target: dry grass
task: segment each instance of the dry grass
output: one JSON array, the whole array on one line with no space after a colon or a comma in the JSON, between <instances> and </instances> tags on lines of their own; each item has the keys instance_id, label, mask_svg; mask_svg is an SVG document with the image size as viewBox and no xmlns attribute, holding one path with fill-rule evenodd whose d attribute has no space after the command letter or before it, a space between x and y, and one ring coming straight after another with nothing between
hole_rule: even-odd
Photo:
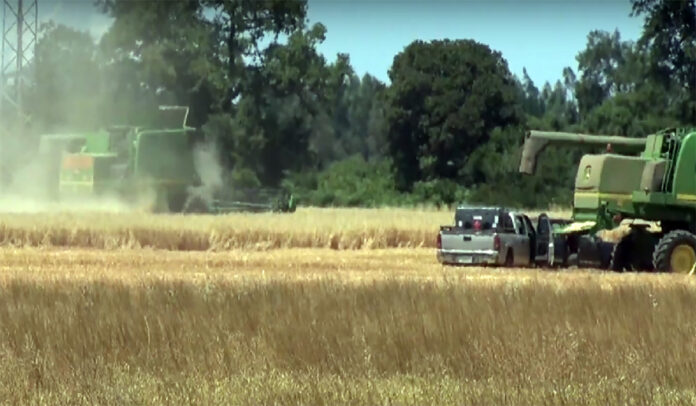
<instances>
[{"instance_id":1,"label":"dry grass","mask_svg":"<svg viewBox=\"0 0 696 406\"><path fill-rule=\"evenodd\" d=\"M192 251L223 251L231 249L263 250L285 248L373 249L401 247L434 247L439 226L452 223L453 211L393 209L301 209L294 214L236 214L221 216L156 215L137 213L21 213L0 215L0 244L18 247L74 247L108 249L121 248L149 248Z\"/></svg>"},{"instance_id":2,"label":"dry grass","mask_svg":"<svg viewBox=\"0 0 696 406\"><path fill-rule=\"evenodd\" d=\"M134 213L70 213L22 214L4 215L0 217L0 243L17 246L78 247L101 248L138 248L145 247L172 250L211 250L246 249L261 250L283 248L322 248L345 249L434 246L436 234L440 224L449 224L452 220L452 213L441 211L330 209L304 209L292 214L236 214L221 216L158 215Z\"/></svg>"},{"instance_id":3,"label":"dry grass","mask_svg":"<svg viewBox=\"0 0 696 406\"><path fill-rule=\"evenodd\" d=\"M432 249L408 249L341 251L314 249L280 249L268 252L237 250L229 252L172 252L149 250L77 250L10 248L0 251L0 399L7 404L524 404L693 404L696 400L696 285L692 279L670 275L616 275L583 271L558 273L517 270L442 268L435 263Z\"/></svg>"}]
</instances>

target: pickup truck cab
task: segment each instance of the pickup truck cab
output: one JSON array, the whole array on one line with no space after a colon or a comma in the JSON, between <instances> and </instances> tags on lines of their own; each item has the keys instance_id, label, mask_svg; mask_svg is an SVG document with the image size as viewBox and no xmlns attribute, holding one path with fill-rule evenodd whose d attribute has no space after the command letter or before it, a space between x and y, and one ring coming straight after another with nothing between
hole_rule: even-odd
<instances>
[{"instance_id":1,"label":"pickup truck cab","mask_svg":"<svg viewBox=\"0 0 696 406\"><path fill-rule=\"evenodd\" d=\"M528 216L502 207L469 207L461 206L455 210L454 226L441 226L437 241L437 260L443 264L460 265L497 265L514 266L553 265L556 250L553 241L551 221L544 213L538 217L536 229Z\"/></svg>"}]
</instances>

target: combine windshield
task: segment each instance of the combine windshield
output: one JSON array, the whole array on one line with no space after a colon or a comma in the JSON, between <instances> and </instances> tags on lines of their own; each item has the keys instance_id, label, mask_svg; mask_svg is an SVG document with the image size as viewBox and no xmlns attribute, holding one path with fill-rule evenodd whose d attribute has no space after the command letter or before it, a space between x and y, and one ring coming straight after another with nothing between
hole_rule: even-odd
<instances>
[{"instance_id":1,"label":"combine windshield","mask_svg":"<svg viewBox=\"0 0 696 406\"><path fill-rule=\"evenodd\" d=\"M497 230L500 218L498 210L484 210L458 209L455 214L455 223L456 227L464 229L466 231L473 231L475 232L480 231Z\"/></svg>"}]
</instances>

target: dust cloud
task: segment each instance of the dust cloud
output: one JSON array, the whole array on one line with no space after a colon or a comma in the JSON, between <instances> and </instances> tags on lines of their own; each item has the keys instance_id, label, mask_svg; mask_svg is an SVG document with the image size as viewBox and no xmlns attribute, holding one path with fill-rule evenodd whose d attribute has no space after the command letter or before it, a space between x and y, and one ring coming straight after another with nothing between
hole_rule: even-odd
<instances>
[{"instance_id":1,"label":"dust cloud","mask_svg":"<svg viewBox=\"0 0 696 406\"><path fill-rule=\"evenodd\" d=\"M212 203L217 193L222 189L225 184L225 171L220 159L219 151L215 142L204 142L196 145L193 150L193 162L195 170L198 176L199 184L188 188L188 195L209 207Z\"/></svg>"},{"instance_id":2,"label":"dust cloud","mask_svg":"<svg viewBox=\"0 0 696 406\"><path fill-rule=\"evenodd\" d=\"M58 212L105 212L118 213L135 211L135 208L116 198L103 198L91 197L84 199L63 199L59 201L53 201L23 196L15 194L0 197L0 213L35 213Z\"/></svg>"},{"instance_id":3,"label":"dust cloud","mask_svg":"<svg viewBox=\"0 0 696 406\"><path fill-rule=\"evenodd\" d=\"M60 173L61 157L64 150L58 149L52 150L45 145L41 145L38 138L23 137L14 134L6 134L0 138L0 158L2 162L0 166L0 213L28 213L51 212L87 211L104 212L119 212L130 211L135 208L114 196L83 196L72 198L59 198L59 190L58 185Z\"/></svg>"},{"instance_id":4,"label":"dust cloud","mask_svg":"<svg viewBox=\"0 0 696 406\"><path fill-rule=\"evenodd\" d=\"M200 178L202 186L207 189L214 190L223 187L224 181L224 169L222 163L220 162L218 148L213 142L206 142L198 145L193 149L194 166Z\"/></svg>"}]
</instances>

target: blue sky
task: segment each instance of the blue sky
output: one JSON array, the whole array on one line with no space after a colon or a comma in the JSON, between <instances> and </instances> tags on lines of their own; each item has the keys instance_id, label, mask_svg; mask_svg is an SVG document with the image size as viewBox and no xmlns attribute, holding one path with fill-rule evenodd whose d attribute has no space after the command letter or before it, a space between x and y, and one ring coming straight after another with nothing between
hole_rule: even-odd
<instances>
[{"instance_id":1,"label":"blue sky","mask_svg":"<svg viewBox=\"0 0 696 406\"><path fill-rule=\"evenodd\" d=\"M308 0L308 16L310 23L321 22L327 27L327 39L319 48L331 62L339 52L348 53L354 68L360 76L367 72L384 81L388 81L387 73L395 55L414 40L453 39L472 39L481 42L502 53L513 73L521 76L524 66L539 88L546 81L559 80L563 68L570 65L575 71L577 67L575 56L585 47L587 34L594 29L610 31L619 29L623 39L637 39L641 32L642 20L630 16L630 0L622 0L387 0ZM52 19L98 35L108 28L111 21L94 10L91 0L39 0L40 20Z\"/></svg>"},{"instance_id":2,"label":"blue sky","mask_svg":"<svg viewBox=\"0 0 696 406\"><path fill-rule=\"evenodd\" d=\"M414 40L453 39L473 39L501 52L513 73L521 76L524 66L539 88L545 81L554 81L560 78L564 67L570 66L577 71L576 54L586 46L587 33L595 29L610 31L618 29L623 39L638 39L642 28L642 19L629 16L631 9L629 0L468 0L429 0L309 0L308 14L311 22L322 22L327 28L327 38L319 49L332 60L337 52L349 53L354 68L359 75L368 72L384 81L388 80L387 72L395 55Z\"/></svg>"}]
</instances>

